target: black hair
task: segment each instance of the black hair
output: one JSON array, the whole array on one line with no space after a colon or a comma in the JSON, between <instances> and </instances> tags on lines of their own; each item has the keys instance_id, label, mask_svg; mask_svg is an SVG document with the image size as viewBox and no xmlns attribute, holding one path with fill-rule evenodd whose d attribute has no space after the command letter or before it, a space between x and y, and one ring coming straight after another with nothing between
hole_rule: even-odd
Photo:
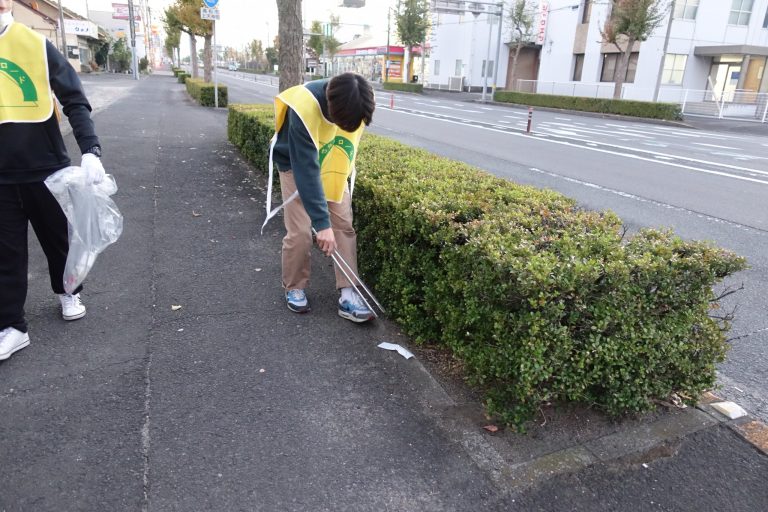
<instances>
[{"instance_id":1,"label":"black hair","mask_svg":"<svg viewBox=\"0 0 768 512\"><path fill-rule=\"evenodd\" d=\"M375 101L373 89L365 78L355 73L347 72L334 77L329 81L326 91L330 120L344 130L352 132L358 129L362 123L370 125L375 107Z\"/></svg>"}]
</instances>

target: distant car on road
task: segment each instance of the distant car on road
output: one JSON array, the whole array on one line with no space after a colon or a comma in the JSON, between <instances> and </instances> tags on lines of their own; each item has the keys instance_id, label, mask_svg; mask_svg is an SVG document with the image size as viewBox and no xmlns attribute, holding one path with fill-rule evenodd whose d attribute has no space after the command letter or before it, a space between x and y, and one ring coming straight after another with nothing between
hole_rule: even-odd
<instances>
[{"instance_id":1,"label":"distant car on road","mask_svg":"<svg viewBox=\"0 0 768 512\"><path fill-rule=\"evenodd\" d=\"M233 71L237 71L239 68L239 64L237 63L229 63L228 66L228 70Z\"/></svg>"}]
</instances>

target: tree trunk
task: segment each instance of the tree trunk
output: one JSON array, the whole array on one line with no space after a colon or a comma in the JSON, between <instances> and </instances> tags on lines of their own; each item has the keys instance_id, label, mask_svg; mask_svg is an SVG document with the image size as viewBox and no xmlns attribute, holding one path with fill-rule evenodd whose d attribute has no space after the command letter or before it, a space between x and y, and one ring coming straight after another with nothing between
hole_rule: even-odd
<instances>
[{"instance_id":1,"label":"tree trunk","mask_svg":"<svg viewBox=\"0 0 768 512\"><path fill-rule=\"evenodd\" d=\"M198 62L196 43L196 37L190 33L190 45L191 67L192 67L191 74L192 78L198 78L199 75L198 70Z\"/></svg>"},{"instance_id":2,"label":"tree trunk","mask_svg":"<svg viewBox=\"0 0 768 512\"><path fill-rule=\"evenodd\" d=\"M207 35L204 39L204 81L207 83L212 83L212 43L212 35Z\"/></svg>"},{"instance_id":3,"label":"tree trunk","mask_svg":"<svg viewBox=\"0 0 768 512\"><path fill-rule=\"evenodd\" d=\"M515 45L515 49L511 69L509 74L512 86L511 90L517 90L516 79L516 70L518 62L519 55L522 47L522 40Z\"/></svg>"},{"instance_id":4,"label":"tree trunk","mask_svg":"<svg viewBox=\"0 0 768 512\"><path fill-rule=\"evenodd\" d=\"M279 92L302 83L303 57L303 34L301 10L301 0L277 0L279 24L278 32L279 44L278 64L279 68Z\"/></svg>"},{"instance_id":5,"label":"tree trunk","mask_svg":"<svg viewBox=\"0 0 768 512\"><path fill-rule=\"evenodd\" d=\"M629 62L635 41L633 37L627 40L626 46L620 60L619 65L615 71L614 79L615 81L615 85L613 99L622 99L622 91L626 76Z\"/></svg>"}]
</instances>

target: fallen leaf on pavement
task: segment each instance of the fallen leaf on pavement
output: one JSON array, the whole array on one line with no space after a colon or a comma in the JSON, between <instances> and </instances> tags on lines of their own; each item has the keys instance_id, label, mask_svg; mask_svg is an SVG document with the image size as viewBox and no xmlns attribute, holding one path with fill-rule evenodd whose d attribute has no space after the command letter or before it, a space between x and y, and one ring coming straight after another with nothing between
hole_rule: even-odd
<instances>
[{"instance_id":1,"label":"fallen leaf on pavement","mask_svg":"<svg viewBox=\"0 0 768 512\"><path fill-rule=\"evenodd\" d=\"M194 211L192 211L192 216L194 217L198 217L202 215L203 214L198 213Z\"/></svg>"},{"instance_id":2,"label":"fallen leaf on pavement","mask_svg":"<svg viewBox=\"0 0 768 512\"><path fill-rule=\"evenodd\" d=\"M172 312L173 311L177 311L183 308L182 307L181 305L171 305Z\"/></svg>"},{"instance_id":3,"label":"fallen leaf on pavement","mask_svg":"<svg viewBox=\"0 0 768 512\"><path fill-rule=\"evenodd\" d=\"M483 427L486 430L492 433L494 433L498 431L499 430L498 426L494 425L487 425Z\"/></svg>"}]
</instances>

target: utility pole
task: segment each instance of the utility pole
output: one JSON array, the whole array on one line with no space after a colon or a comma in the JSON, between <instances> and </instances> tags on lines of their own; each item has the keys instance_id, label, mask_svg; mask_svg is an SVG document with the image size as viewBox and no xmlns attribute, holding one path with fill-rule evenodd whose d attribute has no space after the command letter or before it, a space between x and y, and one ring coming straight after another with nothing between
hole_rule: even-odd
<instances>
[{"instance_id":1,"label":"utility pole","mask_svg":"<svg viewBox=\"0 0 768 512\"><path fill-rule=\"evenodd\" d=\"M390 27L391 7L388 7L387 20L387 41L385 61L385 82L389 82L389 76L390 54Z\"/></svg>"},{"instance_id":2,"label":"utility pole","mask_svg":"<svg viewBox=\"0 0 768 512\"><path fill-rule=\"evenodd\" d=\"M135 24L134 9L133 0L128 0L129 14L129 22L131 43L132 59L132 68L133 76L134 80L139 80L138 73L138 63L136 49L136 41Z\"/></svg>"},{"instance_id":3,"label":"utility pole","mask_svg":"<svg viewBox=\"0 0 768 512\"><path fill-rule=\"evenodd\" d=\"M669 43L676 5L676 0L671 0L669 20L667 27L661 60L659 67L654 94L654 102L658 102L663 71Z\"/></svg>"},{"instance_id":4,"label":"utility pole","mask_svg":"<svg viewBox=\"0 0 768 512\"><path fill-rule=\"evenodd\" d=\"M59 0L58 4L59 12L59 24L61 40L61 50L64 56L68 59L68 55L67 48L65 31L63 11L62 2L64 0Z\"/></svg>"},{"instance_id":5,"label":"utility pole","mask_svg":"<svg viewBox=\"0 0 768 512\"><path fill-rule=\"evenodd\" d=\"M498 74L501 42L503 21L503 14L504 4L499 2L498 6L499 26L497 44L497 49L496 56L494 64L494 76L492 88L492 92L491 99L494 99L498 81Z\"/></svg>"}]
</instances>

